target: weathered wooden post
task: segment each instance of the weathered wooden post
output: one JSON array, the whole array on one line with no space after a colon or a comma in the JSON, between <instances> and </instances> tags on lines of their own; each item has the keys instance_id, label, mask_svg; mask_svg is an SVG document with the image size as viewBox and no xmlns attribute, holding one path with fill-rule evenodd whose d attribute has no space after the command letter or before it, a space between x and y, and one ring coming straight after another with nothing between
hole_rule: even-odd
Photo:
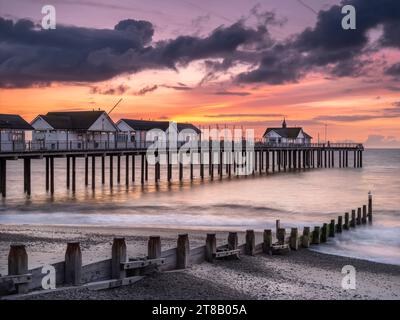
<instances>
[{"instance_id":1,"label":"weathered wooden post","mask_svg":"<svg viewBox=\"0 0 400 320\"><path fill-rule=\"evenodd\" d=\"M355 228L356 226L356 211L354 210L352 210L351 215L350 227Z\"/></svg>"},{"instance_id":2,"label":"weathered wooden post","mask_svg":"<svg viewBox=\"0 0 400 320\"><path fill-rule=\"evenodd\" d=\"M254 230L247 230L246 232L246 236L245 251L246 255L251 255L251 256L255 255L255 235Z\"/></svg>"},{"instance_id":3,"label":"weathered wooden post","mask_svg":"<svg viewBox=\"0 0 400 320\"><path fill-rule=\"evenodd\" d=\"M277 234L277 239L279 244L282 245L284 244L285 240L286 232L285 228L279 228Z\"/></svg>"},{"instance_id":4,"label":"weathered wooden post","mask_svg":"<svg viewBox=\"0 0 400 320\"><path fill-rule=\"evenodd\" d=\"M177 249L177 269L184 269L188 267L189 265L189 261L190 251L188 234L180 234L179 236L178 234Z\"/></svg>"},{"instance_id":5,"label":"weathered wooden post","mask_svg":"<svg viewBox=\"0 0 400 320\"><path fill-rule=\"evenodd\" d=\"M367 222L367 206L365 205L363 205L362 220L362 224L366 224Z\"/></svg>"},{"instance_id":6,"label":"weathered wooden post","mask_svg":"<svg viewBox=\"0 0 400 320\"><path fill-rule=\"evenodd\" d=\"M279 228L280 230L280 220L276 220L276 234L275 232L276 236L278 233Z\"/></svg>"},{"instance_id":7,"label":"weathered wooden post","mask_svg":"<svg viewBox=\"0 0 400 320\"><path fill-rule=\"evenodd\" d=\"M126 272L125 270L121 268L121 263L123 263L127 261L127 257L126 248L125 238L114 238L113 240L112 251L112 278L115 279L121 279L126 277Z\"/></svg>"},{"instance_id":8,"label":"weathered wooden post","mask_svg":"<svg viewBox=\"0 0 400 320\"><path fill-rule=\"evenodd\" d=\"M356 221L357 225L361 225L362 221L361 221L362 219L361 208L358 208L357 211L357 216Z\"/></svg>"},{"instance_id":9,"label":"weathered wooden post","mask_svg":"<svg viewBox=\"0 0 400 320\"><path fill-rule=\"evenodd\" d=\"M343 223L343 218L342 216L338 216L338 222L336 226L336 232L338 233L342 233Z\"/></svg>"},{"instance_id":10,"label":"weathered wooden post","mask_svg":"<svg viewBox=\"0 0 400 320\"><path fill-rule=\"evenodd\" d=\"M209 262L213 262L214 260L214 256L216 252L216 235L214 234L207 234L206 241L206 261Z\"/></svg>"},{"instance_id":11,"label":"weathered wooden post","mask_svg":"<svg viewBox=\"0 0 400 320\"><path fill-rule=\"evenodd\" d=\"M26 252L25 245L19 244L11 244L9 253L8 258L8 275L23 275L28 273L28 256ZM27 283L23 283L19 284L16 284L16 289L18 294L23 294L28 292L29 288Z\"/></svg>"},{"instance_id":12,"label":"weathered wooden post","mask_svg":"<svg viewBox=\"0 0 400 320\"><path fill-rule=\"evenodd\" d=\"M372 213L373 215L372 209L373 211L372 206L372 195L371 191L369 191L368 196L368 222L371 223L372 223Z\"/></svg>"},{"instance_id":13,"label":"weathered wooden post","mask_svg":"<svg viewBox=\"0 0 400 320\"><path fill-rule=\"evenodd\" d=\"M290 249L294 250L298 250L299 243L298 234L298 229L296 228L292 228L291 231L289 243L290 247Z\"/></svg>"},{"instance_id":14,"label":"weathered wooden post","mask_svg":"<svg viewBox=\"0 0 400 320\"><path fill-rule=\"evenodd\" d=\"M328 234L328 224L326 223L324 223L321 229L321 243L323 243L327 242Z\"/></svg>"},{"instance_id":15,"label":"weathered wooden post","mask_svg":"<svg viewBox=\"0 0 400 320\"><path fill-rule=\"evenodd\" d=\"M344 230L349 230L350 226L349 217L349 212L346 212L345 215L345 221L343 226Z\"/></svg>"},{"instance_id":16,"label":"weathered wooden post","mask_svg":"<svg viewBox=\"0 0 400 320\"><path fill-rule=\"evenodd\" d=\"M238 246L238 236L236 232L229 232L228 237L228 250L236 250Z\"/></svg>"},{"instance_id":17,"label":"weathered wooden post","mask_svg":"<svg viewBox=\"0 0 400 320\"><path fill-rule=\"evenodd\" d=\"M268 229L269 230L264 230L263 239L263 252L268 254L272 254L272 230Z\"/></svg>"},{"instance_id":18,"label":"weathered wooden post","mask_svg":"<svg viewBox=\"0 0 400 320\"><path fill-rule=\"evenodd\" d=\"M329 237L335 237L335 221L336 220L332 219L329 226Z\"/></svg>"},{"instance_id":19,"label":"weathered wooden post","mask_svg":"<svg viewBox=\"0 0 400 320\"><path fill-rule=\"evenodd\" d=\"M148 259L157 259L161 257L161 240L160 236L150 236L148 242Z\"/></svg>"},{"instance_id":20,"label":"weathered wooden post","mask_svg":"<svg viewBox=\"0 0 400 320\"><path fill-rule=\"evenodd\" d=\"M82 256L79 242L68 242L65 257L65 284L80 285L81 281L82 260Z\"/></svg>"},{"instance_id":21,"label":"weathered wooden post","mask_svg":"<svg viewBox=\"0 0 400 320\"><path fill-rule=\"evenodd\" d=\"M301 239L301 243L302 247L307 248L309 248L311 240L310 237L310 227L304 227L303 232L303 234Z\"/></svg>"},{"instance_id":22,"label":"weathered wooden post","mask_svg":"<svg viewBox=\"0 0 400 320\"><path fill-rule=\"evenodd\" d=\"M312 244L320 244L321 240L320 241L321 235L321 231L319 226L315 226L313 231L312 238Z\"/></svg>"}]
</instances>

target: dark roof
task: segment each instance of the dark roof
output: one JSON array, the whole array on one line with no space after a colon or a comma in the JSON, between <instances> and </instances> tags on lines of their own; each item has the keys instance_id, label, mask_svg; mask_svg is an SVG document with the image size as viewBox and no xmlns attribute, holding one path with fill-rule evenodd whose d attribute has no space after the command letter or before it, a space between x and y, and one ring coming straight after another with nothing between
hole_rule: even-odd
<instances>
[{"instance_id":1,"label":"dark roof","mask_svg":"<svg viewBox=\"0 0 400 320\"><path fill-rule=\"evenodd\" d=\"M50 112L45 115L40 115L47 123L55 129L62 130L88 130L95 122L105 111L78 111L76 112Z\"/></svg>"},{"instance_id":2,"label":"dark roof","mask_svg":"<svg viewBox=\"0 0 400 320\"><path fill-rule=\"evenodd\" d=\"M0 129L6 129L27 130L34 130L33 127L20 116L19 115L7 114L0 114Z\"/></svg>"},{"instance_id":3,"label":"dark roof","mask_svg":"<svg viewBox=\"0 0 400 320\"><path fill-rule=\"evenodd\" d=\"M121 119L121 121L123 121L127 124L133 129L137 131L148 131L152 129L160 129L164 131L168 130L169 124L171 122L165 121L157 121L139 120L125 119ZM177 127L178 131L179 132L185 129L193 129L196 133L200 133L202 131L192 124L186 123L177 123Z\"/></svg>"},{"instance_id":4,"label":"dark roof","mask_svg":"<svg viewBox=\"0 0 400 320\"><path fill-rule=\"evenodd\" d=\"M265 131L264 136L266 136L269 132L274 131L282 137L285 138L292 139L296 139L302 129L303 128L285 128L279 127L281 128L269 128ZM311 138L313 138L305 132L303 130L303 134L308 137Z\"/></svg>"}]
</instances>

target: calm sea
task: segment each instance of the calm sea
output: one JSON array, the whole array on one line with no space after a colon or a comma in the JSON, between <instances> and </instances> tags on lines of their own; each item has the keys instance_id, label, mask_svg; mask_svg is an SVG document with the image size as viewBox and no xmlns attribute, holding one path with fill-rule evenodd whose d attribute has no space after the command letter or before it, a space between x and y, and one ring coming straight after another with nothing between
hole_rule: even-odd
<instances>
[{"instance_id":1,"label":"calm sea","mask_svg":"<svg viewBox=\"0 0 400 320\"><path fill-rule=\"evenodd\" d=\"M143 188L140 184L140 179L126 189L124 173L124 159L122 161L121 184L110 191L108 184L108 168L105 186L101 186L99 174L96 180L96 192L93 193L90 186L85 188L83 178L83 159L78 159L78 176L76 197L66 190L65 159L55 159L56 193L53 199L45 194L44 171L44 160L33 160L32 197L28 201L22 194L22 161L8 161L8 192L7 199L0 202L0 224L80 225L150 227L215 230L245 230L250 228L261 231L266 228L273 228L277 218L286 227L298 227L319 225L346 212L366 204L368 191L373 192L374 220L373 226L364 226L330 240L330 244L317 247L320 251L336 254L362 258L375 261L400 265L400 150L367 150L364 154L364 167L359 169L351 168L316 169L242 178L229 178L202 181L198 178L193 182L179 183L175 174L175 182L170 185L164 182L157 186L154 184L153 171L149 172L149 182ZM162 180L165 180L166 172L162 171ZM139 178L139 166L135 175ZM116 171L113 178L116 184ZM186 179L189 170L185 170Z\"/></svg>"}]
</instances>

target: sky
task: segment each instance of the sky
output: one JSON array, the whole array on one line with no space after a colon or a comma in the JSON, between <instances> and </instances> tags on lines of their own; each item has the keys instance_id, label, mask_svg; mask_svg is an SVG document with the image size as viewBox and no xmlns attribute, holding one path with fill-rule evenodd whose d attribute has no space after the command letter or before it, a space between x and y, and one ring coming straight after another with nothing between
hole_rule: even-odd
<instances>
[{"instance_id":1,"label":"sky","mask_svg":"<svg viewBox=\"0 0 400 320\"><path fill-rule=\"evenodd\" d=\"M38 115L51 111L84 110L100 109L108 112L119 99L124 99L111 114L112 119L129 118L190 122L202 127L212 126L254 128L258 138L268 127L280 126L284 116L289 126L302 126L316 141L361 142L370 147L400 147L400 0L302 0L202 0L114 0L26 0L12 1L0 0L0 113L20 114L29 122ZM346 3L356 7L356 30L344 30L341 25L342 15L341 10ZM56 10L56 30L41 29L42 6L52 4Z\"/></svg>"}]
</instances>

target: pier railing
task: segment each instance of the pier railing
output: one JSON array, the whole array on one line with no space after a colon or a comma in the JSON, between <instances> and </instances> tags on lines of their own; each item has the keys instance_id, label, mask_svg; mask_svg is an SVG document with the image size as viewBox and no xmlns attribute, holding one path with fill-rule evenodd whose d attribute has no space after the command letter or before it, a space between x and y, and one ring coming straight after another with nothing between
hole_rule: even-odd
<instances>
[{"instance_id":1,"label":"pier railing","mask_svg":"<svg viewBox=\"0 0 400 320\"><path fill-rule=\"evenodd\" d=\"M80 151L111 150L142 150L147 148L155 143L152 141L58 141L47 140L45 141L24 141L0 142L0 153L21 152L59 151ZM256 148L285 148L289 149L304 148L336 148L363 149L362 143L305 143L301 144L297 143L279 143L265 142L258 140L250 142L242 141L207 140L199 141L179 141L176 143L163 142L159 141L157 145L161 148L166 148L175 147L179 148L184 145L193 148L200 148L208 145L210 149L215 148L219 143L222 150L225 145L242 144L244 148L247 145L252 145Z\"/></svg>"}]
</instances>

